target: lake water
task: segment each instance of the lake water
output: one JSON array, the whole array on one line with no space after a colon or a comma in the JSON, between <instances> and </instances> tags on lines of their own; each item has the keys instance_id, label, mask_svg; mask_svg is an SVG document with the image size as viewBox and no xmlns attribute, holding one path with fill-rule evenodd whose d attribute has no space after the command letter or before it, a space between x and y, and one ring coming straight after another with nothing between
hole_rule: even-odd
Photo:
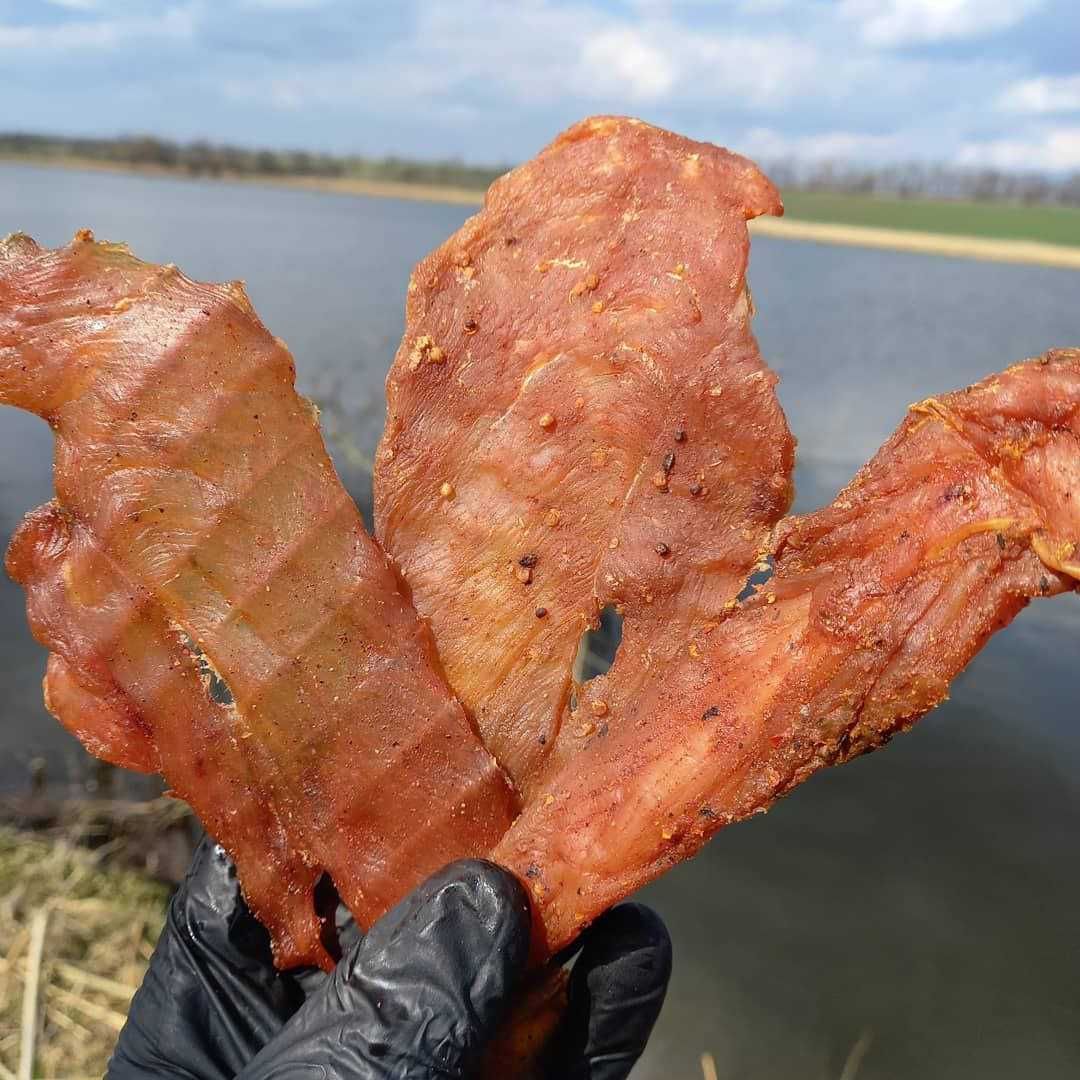
<instances>
[{"instance_id":1,"label":"lake water","mask_svg":"<svg viewBox=\"0 0 1080 1080\"><path fill-rule=\"evenodd\" d=\"M672 994L647 1057L635 1077L697 1080L701 1051L711 1051L723 1079L839 1078L857 1041L863 1046L859 1080L954 1078L1062 1080L1080 1075L1080 750L1074 658L1080 641L1080 602L1071 597L1033 607L988 646L956 684L951 701L884 752L814 778L766 817L722 832L703 855L644 891L672 928L677 952ZM405 284L412 263L462 223L465 208L254 187L0 166L0 233L19 228L52 246L88 225L102 238L127 240L144 259L175 262L197 279L243 278L264 321L293 347L301 389L324 405L332 453L350 489L366 508L370 501L367 463L383 423L382 381L400 333ZM1080 273L758 239L750 268L762 351L782 377L780 395L800 444L798 509L826 501L892 430L909 403L1057 345L1080 345ZM83 777L82 754L39 703L43 655L26 631L20 591L0 582L0 789L25 785L28 760L44 756L54 784ZM7 537L25 511L50 496L50 435L32 416L0 411L0 534Z\"/></svg>"}]
</instances>

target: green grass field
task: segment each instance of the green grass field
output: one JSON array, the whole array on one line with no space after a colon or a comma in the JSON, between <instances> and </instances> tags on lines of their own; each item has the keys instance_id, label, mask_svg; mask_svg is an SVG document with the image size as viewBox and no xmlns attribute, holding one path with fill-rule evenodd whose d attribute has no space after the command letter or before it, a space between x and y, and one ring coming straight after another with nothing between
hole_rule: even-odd
<instances>
[{"instance_id":1,"label":"green grass field","mask_svg":"<svg viewBox=\"0 0 1080 1080\"><path fill-rule=\"evenodd\" d=\"M787 218L800 220L1014 240L1029 240L1068 246L1080 246L1080 209L1000 203L961 202L884 198L833 193L788 191L783 193Z\"/></svg>"}]
</instances>

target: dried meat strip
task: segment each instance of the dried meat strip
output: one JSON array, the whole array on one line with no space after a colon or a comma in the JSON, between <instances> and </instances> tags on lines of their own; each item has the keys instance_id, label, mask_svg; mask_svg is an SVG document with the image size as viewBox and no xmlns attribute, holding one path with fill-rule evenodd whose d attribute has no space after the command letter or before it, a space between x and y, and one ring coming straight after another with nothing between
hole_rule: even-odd
<instances>
[{"instance_id":1,"label":"dried meat strip","mask_svg":"<svg viewBox=\"0 0 1080 1080\"><path fill-rule=\"evenodd\" d=\"M1080 578L1080 508L1073 496L1080 487L1080 351L1074 348L1018 365L965 390L916 404L894 436L828 508L779 523L770 550L775 563L771 578L718 625L685 639L682 660L657 671L625 712L611 716L534 796L494 854L531 884L535 901L539 950L559 948L606 907L695 852L722 826L763 810L818 769L880 746L943 699L951 681L990 637L1033 599L1075 589Z\"/></svg>"},{"instance_id":2,"label":"dried meat strip","mask_svg":"<svg viewBox=\"0 0 1080 1080\"><path fill-rule=\"evenodd\" d=\"M27 587L33 629L52 654L47 696L62 720L108 759L162 771L234 855L250 903L273 931L279 963L330 962L319 942L311 892L320 874L328 874L360 923L365 925L428 873L455 857L488 852L517 810L514 792L440 678L432 643L329 463L312 406L295 394L289 352L258 321L241 287L197 285L174 270L138 262L126 249L82 235L53 253L18 235L0 244L0 400L46 417L56 435L55 503L32 514L9 552L8 570Z\"/></svg>"},{"instance_id":3,"label":"dried meat strip","mask_svg":"<svg viewBox=\"0 0 1080 1080\"><path fill-rule=\"evenodd\" d=\"M169 625L148 591L126 584L89 532L76 524L53 503L30 513L11 542L6 563L13 578L25 586L29 621L36 638L52 649L45 679L45 700L50 710L94 755L121 766L167 775L174 794L197 808L206 830L230 849L249 853L241 862L241 875L249 904L271 933L278 962L284 967L302 963L329 963L311 897L320 869L307 865L290 844L284 829L251 777L245 757L237 747L231 710L207 693L207 673ZM260 838L258 859L248 852L255 837Z\"/></svg>"},{"instance_id":4,"label":"dried meat strip","mask_svg":"<svg viewBox=\"0 0 1080 1080\"><path fill-rule=\"evenodd\" d=\"M527 799L520 818L515 794L442 682L430 639L331 471L311 409L294 394L289 354L258 323L241 289L201 286L84 236L53 254L18 236L0 245L0 399L47 416L57 434L57 502L30 514L9 550L8 569L26 586L31 626L49 650L48 704L97 754L131 767L161 770L237 857L247 894L274 936L279 962L326 962L310 892L326 871L363 924L442 861L491 851L532 889L538 959L567 943L604 908L697 850L719 827L761 811L819 768L881 745L942 699L954 675L1031 599L1077 588L1080 533L1080 350L1060 350L957 393L920 402L890 441L828 508L777 522L789 502L793 444L749 328L746 218L780 209L774 190L748 161L633 121L601 117L574 127L538 158L495 185L484 211L420 266L411 284L407 332L389 381L390 411L377 474L378 524L436 638L447 674ZM571 665L580 635L606 603L621 609L627 629L612 671L574 692ZM754 567L772 575L742 604L735 600Z\"/></svg>"},{"instance_id":5,"label":"dried meat strip","mask_svg":"<svg viewBox=\"0 0 1080 1080\"><path fill-rule=\"evenodd\" d=\"M539 785L561 738L580 741L627 708L686 645L687 627L716 616L737 595L774 522L789 506L794 445L749 326L753 308L746 282L748 218L783 210L777 192L751 161L709 144L695 142L629 118L597 117L573 126L542 153L492 185L481 213L417 266L409 284L405 335L388 379L388 417L375 474L376 533L403 572L418 610L432 627L448 680L477 723L484 740L527 798ZM573 663L583 633L609 604L624 615L624 643L608 676L589 683L574 701Z\"/></svg>"}]
</instances>

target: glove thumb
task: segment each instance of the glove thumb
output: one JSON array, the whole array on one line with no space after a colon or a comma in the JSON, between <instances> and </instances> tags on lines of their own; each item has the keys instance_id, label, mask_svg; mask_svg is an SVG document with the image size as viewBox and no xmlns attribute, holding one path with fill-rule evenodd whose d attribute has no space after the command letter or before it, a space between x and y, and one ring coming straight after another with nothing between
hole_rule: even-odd
<instances>
[{"instance_id":1,"label":"glove thumb","mask_svg":"<svg viewBox=\"0 0 1080 1080\"><path fill-rule=\"evenodd\" d=\"M506 871L487 862L470 860L454 863L429 879L376 923L278 1035L241 1072L236 1080L372 1080L391 1076L403 1080L429 1080L433 1076L452 1078L467 1076L503 1016L506 1004L526 967L530 921L527 896L519 882Z\"/></svg>"}]
</instances>

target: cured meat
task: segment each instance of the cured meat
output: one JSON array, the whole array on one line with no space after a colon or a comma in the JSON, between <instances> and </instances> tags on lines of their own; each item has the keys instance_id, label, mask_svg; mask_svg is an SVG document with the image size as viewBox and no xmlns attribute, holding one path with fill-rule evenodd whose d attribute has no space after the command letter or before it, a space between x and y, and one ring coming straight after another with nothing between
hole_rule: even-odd
<instances>
[{"instance_id":1,"label":"cured meat","mask_svg":"<svg viewBox=\"0 0 1080 1080\"><path fill-rule=\"evenodd\" d=\"M431 623L448 678L525 797L525 809L494 855L530 883L536 902L538 956L561 947L602 910L695 850L721 825L762 809L819 766L875 745L931 707L989 633L1034 596L1066 588L1049 536L1058 474L1032 478L1027 503L957 435L911 422L829 510L773 528L789 502L793 444L749 328L746 218L781 209L777 194L752 164L633 120L602 117L580 123L490 189L483 211L418 266L409 284L405 334L388 380L388 421L376 468L376 533L401 567L419 612ZM1045 435L1077 401L1074 358L1064 353L1044 367L1022 368L968 394L975 426L1001 422L998 397L1013 392L1019 403L1011 427ZM582 632L608 603L623 615L623 639L609 673L575 688L571 668ZM751 572L776 562L768 591L736 604ZM904 558L877 547L878 533L895 525ZM922 525L927 506L948 495L937 532ZM984 494L978 507L954 494L973 484ZM832 539L810 550L804 539L816 528ZM1073 469L1071 434L1055 452ZM1061 543L1079 536L1066 520Z\"/></svg>"},{"instance_id":2,"label":"cured meat","mask_svg":"<svg viewBox=\"0 0 1080 1080\"><path fill-rule=\"evenodd\" d=\"M36 637L52 649L44 685L48 709L95 755L120 766L166 773L176 794L197 808L205 828L231 850L247 853L256 842L259 857L240 857L244 888L253 910L269 929L281 964L328 962L310 895L320 873L294 853L280 823L250 778L247 762L236 746L230 709L208 695L195 655L183 645L145 589L125 585L88 531L73 524L54 503L30 513L11 543L7 562L10 575L26 587L29 620Z\"/></svg>"},{"instance_id":3,"label":"cured meat","mask_svg":"<svg viewBox=\"0 0 1080 1080\"><path fill-rule=\"evenodd\" d=\"M876 747L937 703L967 660L1032 598L1076 588L1080 523L1071 498L1080 478L1080 350L1057 351L961 392L923 402L829 508L785 520L794 445L749 329L746 218L780 208L774 190L748 161L633 121L601 118L574 127L536 160L495 185L484 211L421 266L411 285L407 333L389 382L390 409L377 480L379 525L437 639L442 658L331 469L311 407L295 395L289 353L261 327L240 287L203 286L83 235L57 253L18 236L0 244L0 399L46 416L57 435L56 501L30 515L12 543L7 567L26 589L32 629L49 650L48 705L96 754L131 767L160 770L237 858L246 895L273 935L278 964L327 963L312 892L325 872L363 925L430 871L459 855L492 853L532 888L537 960L562 947L607 906L693 852L719 827L762 810L818 768ZM625 638L610 673L575 691L570 668L580 635L606 603L623 611ZM443 668L523 792L525 809L444 682ZM772 575L745 602L737 601L753 569Z\"/></svg>"},{"instance_id":4,"label":"cured meat","mask_svg":"<svg viewBox=\"0 0 1080 1080\"><path fill-rule=\"evenodd\" d=\"M686 648L692 628L717 617L739 592L775 521L790 504L793 443L750 330L752 305L746 283L748 218L783 211L777 191L750 161L717 147L692 141L629 118L598 117L573 126L537 157L494 183L482 211L418 266L409 283L405 334L387 382L388 416L375 473L376 534L403 571L418 611L431 625L450 686L471 712L484 740L527 798L537 790L561 741L572 751L628 709ZM579 642L607 604L624 615L624 643L609 674L573 696L572 668Z\"/></svg>"},{"instance_id":5,"label":"cured meat","mask_svg":"<svg viewBox=\"0 0 1080 1080\"><path fill-rule=\"evenodd\" d=\"M717 625L700 624L684 637L681 660L656 671L624 712L612 714L532 799L494 854L532 885L540 952L557 949L609 905L696 851L719 827L759 812L820 768L878 747L942 700L952 679L995 631L1006 625L1032 598L1075 589L1080 578L1080 507L1072 496L1080 487L1080 351L1073 348L1020 364L971 388L917 404L892 438L829 507L778 523L771 545L772 577Z\"/></svg>"},{"instance_id":6,"label":"cured meat","mask_svg":"<svg viewBox=\"0 0 1080 1080\"><path fill-rule=\"evenodd\" d=\"M52 653L46 690L49 704L92 750L116 762L161 771L235 857L246 896L273 934L278 963L331 962L321 945L312 893L326 872L362 926L447 860L489 851L517 811L514 792L438 675L432 643L335 474L322 444L313 407L294 393L292 357L260 324L240 286L203 286L82 233L66 248L50 253L20 235L0 244L0 400L45 416L56 434L56 502L30 515L8 553L8 571L26 587L34 632Z\"/></svg>"}]
</instances>

